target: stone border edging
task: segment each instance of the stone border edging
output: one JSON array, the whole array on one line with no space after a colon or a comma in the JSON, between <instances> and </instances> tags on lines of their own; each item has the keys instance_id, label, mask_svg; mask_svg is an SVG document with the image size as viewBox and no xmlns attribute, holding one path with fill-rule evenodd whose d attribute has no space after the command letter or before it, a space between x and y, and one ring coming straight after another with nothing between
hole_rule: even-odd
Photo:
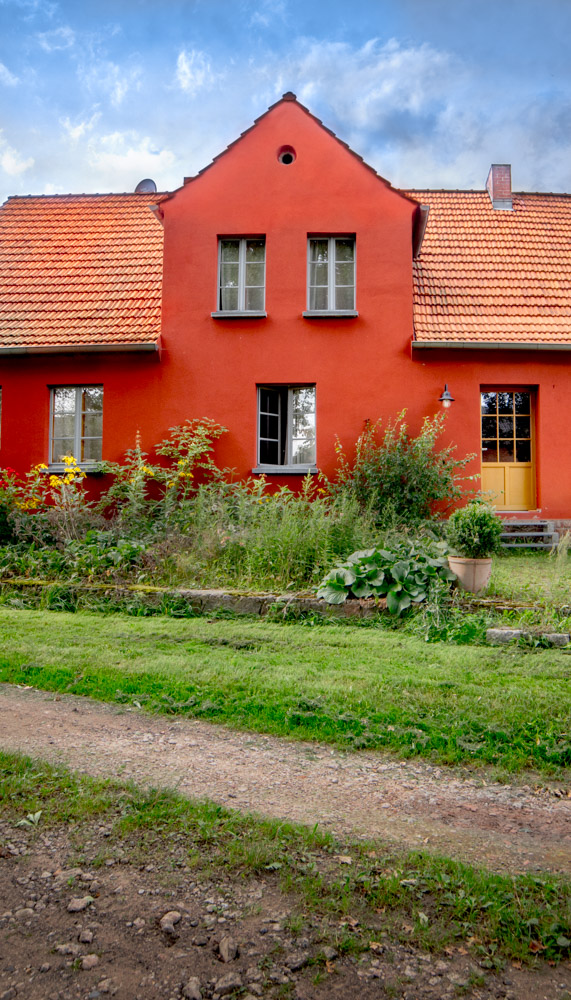
<instances>
[{"instance_id":1,"label":"stone border edging","mask_svg":"<svg viewBox=\"0 0 571 1000\"><path fill-rule=\"evenodd\" d=\"M64 587L79 593L98 593L103 596L113 594L119 597L127 594L163 597L183 597L195 613L202 614L222 610L237 614L264 616L273 608L277 608L285 614L290 610L306 613L313 612L327 617L350 618L370 617L386 610L386 599L368 600L347 599L343 604L331 605L321 599L290 594L246 594L220 589L159 588L155 586L94 584L14 578L0 580L0 589L29 590L46 591L54 587Z\"/></svg>"}]
</instances>

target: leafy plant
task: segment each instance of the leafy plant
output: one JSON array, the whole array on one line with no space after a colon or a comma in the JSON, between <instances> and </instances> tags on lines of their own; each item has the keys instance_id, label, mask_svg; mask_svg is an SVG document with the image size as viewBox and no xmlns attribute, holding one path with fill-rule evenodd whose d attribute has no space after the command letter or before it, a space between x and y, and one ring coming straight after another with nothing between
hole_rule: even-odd
<instances>
[{"instance_id":1,"label":"leafy plant","mask_svg":"<svg viewBox=\"0 0 571 1000\"><path fill-rule=\"evenodd\" d=\"M450 516L447 527L447 538L450 546L456 555L469 559L488 558L501 550L501 535L503 526L501 520L490 506L479 501L473 501L464 507L457 510Z\"/></svg>"},{"instance_id":2,"label":"leafy plant","mask_svg":"<svg viewBox=\"0 0 571 1000\"><path fill-rule=\"evenodd\" d=\"M450 581L455 578L447 563L447 549L445 543L430 539L414 541L402 539L392 544L391 548L377 548L354 552L347 561L327 574L317 590L317 596L332 604L341 604L351 595L357 598L380 597L386 596L388 611L398 616L414 603L419 604L428 597L432 587L440 581Z\"/></svg>"},{"instance_id":3,"label":"leafy plant","mask_svg":"<svg viewBox=\"0 0 571 1000\"><path fill-rule=\"evenodd\" d=\"M393 421L389 421L382 434L382 422L367 423L355 446L355 455L352 461L347 458L339 441L336 447L339 465L336 478L327 485L333 494L347 493L356 498L362 509L368 509L374 513L377 524L384 526L417 524L430 518L438 504L449 507L462 496L465 479L460 473L475 456L471 455L460 458L454 457L455 446L451 445L436 451L436 442L444 430L445 416L441 414L425 418L419 435L412 437L404 419L407 410L403 410Z\"/></svg>"}]
</instances>

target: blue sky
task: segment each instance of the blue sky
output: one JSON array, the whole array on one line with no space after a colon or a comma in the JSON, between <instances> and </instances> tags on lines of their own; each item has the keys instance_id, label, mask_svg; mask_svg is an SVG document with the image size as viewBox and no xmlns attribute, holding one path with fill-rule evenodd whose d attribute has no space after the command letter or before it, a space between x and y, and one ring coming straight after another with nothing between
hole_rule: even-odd
<instances>
[{"instance_id":1,"label":"blue sky","mask_svg":"<svg viewBox=\"0 0 571 1000\"><path fill-rule=\"evenodd\" d=\"M286 90L291 91L395 186L483 188L490 162L511 162L515 190L571 190L571 0L162 0L0 0L0 202L11 194L133 190L140 178L152 176L161 190L172 189L205 165Z\"/></svg>"}]
</instances>

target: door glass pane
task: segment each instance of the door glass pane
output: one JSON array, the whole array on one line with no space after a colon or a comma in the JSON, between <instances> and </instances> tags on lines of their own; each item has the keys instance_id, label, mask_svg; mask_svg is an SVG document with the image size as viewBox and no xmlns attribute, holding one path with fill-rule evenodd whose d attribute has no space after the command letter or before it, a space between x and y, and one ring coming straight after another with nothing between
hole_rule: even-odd
<instances>
[{"instance_id":1,"label":"door glass pane","mask_svg":"<svg viewBox=\"0 0 571 1000\"><path fill-rule=\"evenodd\" d=\"M507 392L498 392L498 413L513 413L513 393Z\"/></svg>"},{"instance_id":2,"label":"door glass pane","mask_svg":"<svg viewBox=\"0 0 571 1000\"><path fill-rule=\"evenodd\" d=\"M482 445L482 462L497 462L497 441L495 440L483 440Z\"/></svg>"},{"instance_id":3,"label":"door glass pane","mask_svg":"<svg viewBox=\"0 0 571 1000\"><path fill-rule=\"evenodd\" d=\"M516 392L514 395L515 410L516 414L531 414L530 403L530 393L526 392Z\"/></svg>"},{"instance_id":4,"label":"door glass pane","mask_svg":"<svg viewBox=\"0 0 571 1000\"><path fill-rule=\"evenodd\" d=\"M508 437L513 436L514 430L514 421L513 417L499 417L498 422L499 432L498 430L499 437Z\"/></svg>"},{"instance_id":5,"label":"door glass pane","mask_svg":"<svg viewBox=\"0 0 571 1000\"><path fill-rule=\"evenodd\" d=\"M515 425L516 427L516 438L530 438L531 434L531 426L529 417L516 417Z\"/></svg>"},{"instance_id":6,"label":"door glass pane","mask_svg":"<svg viewBox=\"0 0 571 1000\"><path fill-rule=\"evenodd\" d=\"M497 436L497 421L496 417L484 416L482 419L482 437L487 437L489 438Z\"/></svg>"},{"instance_id":7,"label":"door glass pane","mask_svg":"<svg viewBox=\"0 0 571 1000\"><path fill-rule=\"evenodd\" d=\"M483 414L495 414L497 411L497 394L493 392L485 392L481 394L481 408Z\"/></svg>"},{"instance_id":8,"label":"door glass pane","mask_svg":"<svg viewBox=\"0 0 571 1000\"><path fill-rule=\"evenodd\" d=\"M514 444L513 440L499 440L499 461L509 463L514 461Z\"/></svg>"},{"instance_id":9,"label":"door glass pane","mask_svg":"<svg viewBox=\"0 0 571 1000\"><path fill-rule=\"evenodd\" d=\"M516 443L516 462L531 462L531 440L518 440Z\"/></svg>"}]
</instances>

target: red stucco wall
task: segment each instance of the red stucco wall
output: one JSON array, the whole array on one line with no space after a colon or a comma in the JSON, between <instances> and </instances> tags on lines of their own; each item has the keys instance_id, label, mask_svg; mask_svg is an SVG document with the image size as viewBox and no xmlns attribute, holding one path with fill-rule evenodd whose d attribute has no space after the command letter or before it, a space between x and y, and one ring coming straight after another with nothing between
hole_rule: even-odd
<instances>
[{"instance_id":1,"label":"red stucco wall","mask_svg":"<svg viewBox=\"0 0 571 1000\"><path fill-rule=\"evenodd\" d=\"M104 387L103 457L115 461L133 443L138 429L146 451L187 417L212 417L230 430L217 445L217 460L247 476L256 464L256 386L261 383L316 384L317 411L317 466L330 475L335 467L335 435L349 449L367 420L393 416L407 406L410 426L417 431L425 415L435 413L445 380L456 400L449 413L447 436L457 443L459 454L479 450L479 386L537 386L537 429L538 507L546 517L571 517L571 464L564 459L566 419L571 403L567 355L554 352L478 351L412 351L412 224L414 204L389 188L295 102L281 102L211 167L163 203L165 243L161 356L128 354L27 357L0 360L3 403L0 463L24 470L48 457L49 385L102 383ZM305 319L307 234L352 234L356 234L357 318ZM266 319L215 319L218 236L266 236ZM287 167L277 160L278 149L285 144L295 147L296 161ZM272 481L295 485L297 477L272 476ZM479 472L479 458L470 471Z\"/></svg>"}]
</instances>

